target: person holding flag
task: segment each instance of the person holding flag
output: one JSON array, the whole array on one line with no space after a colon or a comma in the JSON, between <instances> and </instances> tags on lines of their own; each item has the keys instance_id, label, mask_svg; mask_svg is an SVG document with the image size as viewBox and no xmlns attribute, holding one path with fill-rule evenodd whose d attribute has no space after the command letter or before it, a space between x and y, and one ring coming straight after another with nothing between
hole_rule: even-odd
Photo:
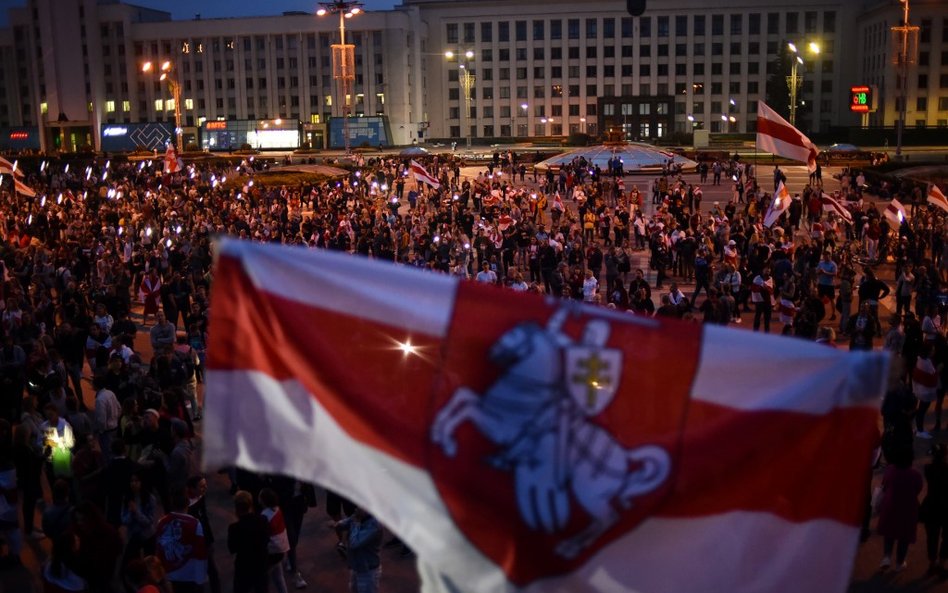
<instances>
[{"instance_id":1,"label":"person holding flag","mask_svg":"<svg viewBox=\"0 0 948 593\"><path fill-rule=\"evenodd\" d=\"M792 201L792 197L781 180L778 184L771 203L765 215L763 222L766 227L772 227L786 210L790 207Z\"/></svg>"},{"instance_id":2,"label":"person holding flag","mask_svg":"<svg viewBox=\"0 0 948 593\"><path fill-rule=\"evenodd\" d=\"M820 152L818 148L810 139L784 119L763 101L758 101L756 145L757 150L767 152L793 160L806 163L808 169L811 173L815 173L817 169L817 158ZM775 183L778 181L775 173Z\"/></svg>"}]
</instances>

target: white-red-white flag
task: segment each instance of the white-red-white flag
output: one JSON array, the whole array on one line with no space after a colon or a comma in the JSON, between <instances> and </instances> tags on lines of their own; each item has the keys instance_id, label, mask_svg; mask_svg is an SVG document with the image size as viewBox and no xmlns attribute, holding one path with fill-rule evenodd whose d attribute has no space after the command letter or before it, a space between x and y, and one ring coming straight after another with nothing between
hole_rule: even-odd
<instances>
[{"instance_id":1,"label":"white-red-white flag","mask_svg":"<svg viewBox=\"0 0 948 593\"><path fill-rule=\"evenodd\" d=\"M792 201L792 197L782 181L778 184L777 189L774 193L771 203L765 215L763 222L766 227L771 227L789 207Z\"/></svg>"},{"instance_id":2,"label":"white-red-white flag","mask_svg":"<svg viewBox=\"0 0 948 593\"><path fill-rule=\"evenodd\" d=\"M947 212L948 212L948 199L942 191L935 184L931 184L927 197L927 202L936 206Z\"/></svg>"},{"instance_id":3,"label":"white-red-white flag","mask_svg":"<svg viewBox=\"0 0 948 593\"><path fill-rule=\"evenodd\" d=\"M851 212L836 199L824 192L821 196L822 207L823 211L833 213L848 224L853 225L853 217Z\"/></svg>"},{"instance_id":4,"label":"white-red-white flag","mask_svg":"<svg viewBox=\"0 0 948 593\"><path fill-rule=\"evenodd\" d=\"M411 170L416 180L427 184L435 189L439 189L441 184L438 179L429 174L425 168L421 164L414 160L410 160L410 166Z\"/></svg>"},{"instance_id":5,"label":"white-red-white flag","mask_svg":"<svg viewBox=\"0 0 948 593\"><path fill-rule=\"evenodd\" d=\"M896 229L898 229L906 218L906 213L904 207L899 200L893 198L886 208L883 213L888 222Z\"/></svg>"},{"instance_id":6,"label":"white-red-white flag","mask_svg":"<svg viewBox=\"0 0 948 593\"><path fill-rule=\"evenodd\" d=\"M607 309L559 301L331 252L224 240L218 244L208 360L204 458L208 469L233 465L315 481L347 496L379 518L417 552L425 589L472 592L637 591L656 593L691 591L843 593L850 578L865 503L869 458L878 441L877 419L889 358L880 352L845 353L807 342L713 326L618 315Z\"/></svg>"},{"instance_id":7,"label":"white-red-white flag","mask_svg":"<svg viewBox=\"0 0 948 593\"><path fill-rule=\"evenodd\" d=\"M762 101L758 101L756 145L758 150L772 153L789 159L806 163L810 173L816 170L816 160L819 153L818 147L803 134Z\"/></svg>"},{"instance_id":8,"label":"white-red-white flag","mask_svg":"<svg viewBox=\"0 0 948 593\"><path fill-rule=\"evenodd\" d=\"M38 194L30 187L24 183L14 177L14 185L16 193L30 197L34 197Z\"/></svg>"},{"instance_id":9,"label":"white-red-white flag","mask_svg":"<svg viewBox=\"0 0 948 593\"><path fill-rule=\"evenodd\" d=\"M0 156L0 173L13 175L16 177L23 177L24 174L18 165L18 161L15 161L12 163L4 157Z\"/></svg>"},{"instance_id":10,"label":"white-red-white flag","mask_svg":"<svg viewBox=\"0 0 948 593\"><path fill-rule=\"evenodd\" d=\"M169 143L164 158L164 174L175 174L183 168L183 161L178 155L173 144Z\"/></svg>"}]
</instances>

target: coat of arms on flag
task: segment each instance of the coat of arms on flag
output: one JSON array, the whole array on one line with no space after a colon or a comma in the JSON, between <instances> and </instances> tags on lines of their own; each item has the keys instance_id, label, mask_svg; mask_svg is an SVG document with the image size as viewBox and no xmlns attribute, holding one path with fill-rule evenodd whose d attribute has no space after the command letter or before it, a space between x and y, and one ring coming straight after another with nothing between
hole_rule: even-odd
<instances>
[{"instance_id":1,"label":"coat of arms on flag","mask_svg":"<svg viewBox=\"0 0 948 593\"><path fill-rule=\"evenodd\" d=\"M877 420L888 358L881 352L847 353L802 341L659 319L632 318L601 308L579 305L338 254L225 240L218 245L208 361L204 460L210 469L231 465L318 482L368 509L417 552L424 590L481 593L516 590L667 593L706 591L790 593L812 591L843 593L849 580L862 516L869 455L878 440ZM721 546L728 537L739 538L740 546Z\"/></svg>"}]
</instances>

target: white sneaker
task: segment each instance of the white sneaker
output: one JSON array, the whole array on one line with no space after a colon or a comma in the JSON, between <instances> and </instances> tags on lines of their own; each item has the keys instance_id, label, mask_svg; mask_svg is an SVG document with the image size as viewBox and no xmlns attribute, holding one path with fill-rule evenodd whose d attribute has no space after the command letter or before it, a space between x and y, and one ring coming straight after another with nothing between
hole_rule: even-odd
<instances>
[{"instance_id":1,"label":"white sneaker","mask_svg":"<svg viewBox=\"0 0 948 593\"><path fill-rule=\"evenodd\" d=\"M891 558L888 556L884 556L881 561L879 565L881 569L886 569L890 567L891 565Z\"/></svg>"},{"instance_id":2,"label":"white sneaker","mask_svg":"<svg viewBox=\"0 0 948 593\"><path fill-rule=\"evenodd\" d=\"M307 583L302 576L300 572L296 572L294 579L294 584L295 588L300 589L307 587Z\"/></svg>"},{"instance_id":3,"label":"white sneaker","mask_svg":"<svg viewBox=\"0 0 948 593\"><path fill-rule=\"evenodd\" d=\"M925 431L921 431L916 434L917 438L927 439L931 439L933 438L931 434L929 432Z\"/></svg>"}]
</instances>

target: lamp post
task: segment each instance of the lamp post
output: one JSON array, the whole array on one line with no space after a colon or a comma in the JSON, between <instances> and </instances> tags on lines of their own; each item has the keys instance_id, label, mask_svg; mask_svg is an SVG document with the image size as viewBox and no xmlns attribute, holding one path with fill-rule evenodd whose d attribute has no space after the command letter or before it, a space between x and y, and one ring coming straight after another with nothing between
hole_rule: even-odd
<instances>
[{"instance_id":1,"label":"lamp post","mask_svg":"<svg viewBox=\"0 0 948 593\"><path fill-rule=\"evenodd\" d=\"M908 0L899 0L903 7L903 17L900 25L890 27L894 38L899 37L899 50L895 60L897 72L899 94L898 115L896 130L897 134L896 143L896 158L900 160L902 151L902 139L906 115L908 71L909 64L914 62L917 46L919 27L910 25L909 20L910 5Z\"/></svg>"},{"instance_id":2,"label":"lamp post","mask_svg":"<svg viewBox=\"0 0 948 593\"><path fill-rule=\"evenodd\" d=\"M523 113L525 129L527 131L526 136L529 136L529 122L528 109L529 105L525 102L520 104L520 108Z\"/></svg>"},{"instance_id":3,"label":"lamp post","mask_svg":"<svg viewBox=\"0 0 948 593\"><path fill-rule=\"evenodd\" d=\"M802 86L803 76L798 74L798 67L804 64L803 58L799 54L798 49L794 43L787 43L789 50L794 54L791 64L791 75L786 78L790 93L790 124L795 127L796 125L797 100L799 88ZM811 54L820 54L820 45L815 42L810 42L807 47Z\"/></svg>"},{"instance_id":4,"label":"lamp post","mask_svg":"<svg viewBox=\"0 0 948 593\"><path fill-rule=\"evenodd\" d=\"M183 150L183 131L181 117L180 84L177 81L173 63L170 61L164 61L160 66L160 71L159 80L167 82L172 94L172 98L174 105L176 149ZM155 71L154 65L150 60L142 65L142 72L146 73Z\"/></svg>"},{"instance_id":5,"label":"lamp post","mask_svg":"<svg viewBox=\"0 0 948 593\"><path fill-rule=\"evenodd\" d=\"M462 54L450 51L445 51L445 56L449 61L457 56L459 63L459 84L464 96L464 103L463 116L461 119L462 130L465 140L466 146L470 147L472 143L470 132L470 117L472 101L472 92L475 81L475 76L471 71L471 64L475 55L473 51L468 50ZM464 62L460 62L463 54Z\"/></svg>"},{"instance_id":6,"label":"lamp post","mask_svg":"<svg viewBox=\"0 0 948 593\"><path fill-rule=\"evenodd\" d=\"M581 127L581 133L585 134L586 132L586 121L587 121L585 117L581 117L580 119Z\"/></svg>"},{"instance_id":7,"label":"lamp post","mask_svg":"<svg viewBox=\"0 0 948 593\"><path fill-rule=\"evenodd\" d=\"M354 44L346 44L345 37L345 20L362 13L362 3L355 0L335 0L327 2L321 2L316 14L321 17L327 14L339 14L339 22L340 43L332 45L333 68L334 78L339 81L343 121L344 146L346 154L350 154L349 119L352 88L355 77Z\"/></svg>"}]
</instances>

